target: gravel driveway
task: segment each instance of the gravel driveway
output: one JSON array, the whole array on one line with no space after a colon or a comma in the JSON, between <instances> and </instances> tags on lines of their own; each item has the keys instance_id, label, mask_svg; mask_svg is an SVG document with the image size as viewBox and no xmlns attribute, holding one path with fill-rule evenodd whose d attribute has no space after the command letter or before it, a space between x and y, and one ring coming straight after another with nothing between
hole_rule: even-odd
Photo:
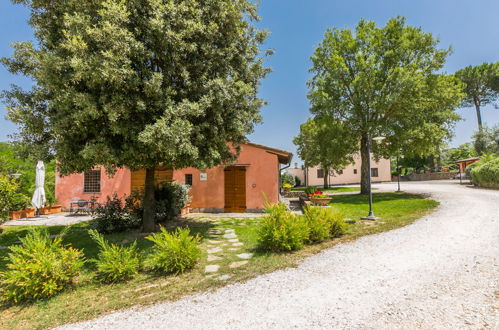
<instances>
[{"instance_id":1,"label":"gravel driveway","mask_svg":"<svg viewBox=\"0 0 499 330\"><path fill-rule=\"evenodd\" d=\"M187 297L178 301L122 311L86 322L64 326L68 329L157 329L271 329L295 328L404 329L421 328L425 329L498 328L499 290L499 191L477 189L461 186L454 182L410 183L403 182L404 191L428 192L442 204L434 213L406 227L381 234L365 237L349 244L338 245L305 260L298 268L288 269L261 276L244 283L231 285L213 292ZM380 190L394 190L394 184L381 184Z\"/></svg>"}]
</instances>

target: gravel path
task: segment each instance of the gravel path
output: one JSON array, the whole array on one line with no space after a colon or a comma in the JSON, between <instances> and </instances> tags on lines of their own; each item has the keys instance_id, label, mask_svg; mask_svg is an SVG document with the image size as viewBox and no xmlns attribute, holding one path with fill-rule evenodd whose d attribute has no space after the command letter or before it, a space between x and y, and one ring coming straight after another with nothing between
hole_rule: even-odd
<instances>
[{"instance_id":1,"label":"gravel path","mask_svg":"<svg viewBox=\"0 0 499 330\"><path fill-rule=\"evenodd\" d=\"M377 235L365 237L349 244L339 245L307 259L298 268L288 269L261 276L247 282L228 286L211 293L202 294L145 308L137 308L115 313L86 322L64 326L68 329L236 329L295 328L404 329L421 328L426 329L499 328L498 314L499 308L499 191L468 188L452 182L410 183L403 182L403 190L417 192L428 192L443 204L433 213L409 226ZM395 184L377 185L382 190L394 190Z\"/></svg>"}]
</instances>

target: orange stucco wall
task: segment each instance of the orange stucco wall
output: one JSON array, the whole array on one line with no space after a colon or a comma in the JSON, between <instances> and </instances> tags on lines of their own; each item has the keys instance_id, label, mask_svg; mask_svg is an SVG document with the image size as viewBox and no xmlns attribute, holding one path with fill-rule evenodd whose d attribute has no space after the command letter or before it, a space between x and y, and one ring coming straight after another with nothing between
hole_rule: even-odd
<instances>
[{"instance_id":1,"label":"orange stucco wall","mask_svg":"<svg viewBox=\"0 0 499 330\"><path fill-rule=\"evenodd\" d=\"M264 193L271 203L278 202L278 159L276 155L269 153L263 149L248 145L243 145L239 158L235 164L246 165L246 206L248 210L261 210L264 206ZM223 210L225 202L224 187L224 166L219 166L203 171L192 168L187 168L173 171L173 180L185 184L185 174L193 174L193 184L191 188L191 208L218 211ZM130 183L131 175L129 169L119 169L114 176L108 177L103 169L101 169L101 193L83 193L83 174L75 174L63 177L56 176L56 198L64 208L69 208L70 200L75 197L89 199L93 196L98 197L98 202L105 202L106 196L110 196L115 192L121 197L130 194ZM207 181L200 181L200 173L206 173Z\"/></svg>"},{"instance_id":2,"label":"orange stucco wall","mask_svg":"<svg viewBox=\"0 0 499 330\"><path fill-rule=\"evenodd\" d=\"M246 168L246 206L248 210L261 210L264 206L264 201L263 194L265 194L270 202L274 203L278 201L278 161L277 156L269 153L262 149L247 145L243 145L239 158L235 164L240 165L248 165ZM187 168L174 171L173 179L180 183L185 183L185 174L192 174L193 178L193 183L191 189L191 196L192 200L190 206L193 209L202 209L223 210L225 202L224 187L224 166L218 166L213 168L202 171L192 168ZM206 173L207 181L201 181L201 173Z\"/></svg>"},{"instance_id":3,"label":"orange stucco wall","mask_svg":"<svg viewBox=\"0 0 499 330\"><path fill-rule=\"evenodd\" d=\"M56 175L55 197L60 205L64 208L69 208L71 199L75 198L79 198L88 200L94 196L98 198L97 202L105 202L107 196L111 196L113 193L117 193L121 197L130 194L130 183L131 175L129 169L118 169L114 175L110 177L106 173L104 168L101 168L101 193L83 193L84 176L83 173L79 174L74 174L62 177L60 175Z\"/></svg>"}]
</instances>

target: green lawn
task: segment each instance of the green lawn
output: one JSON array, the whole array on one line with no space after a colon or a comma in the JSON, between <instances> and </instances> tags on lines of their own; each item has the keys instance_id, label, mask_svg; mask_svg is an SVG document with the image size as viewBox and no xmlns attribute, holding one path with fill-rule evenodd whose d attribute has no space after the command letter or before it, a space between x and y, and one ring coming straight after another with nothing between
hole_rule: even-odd
<instances>
[{"instance_id":1,"label":"green lawn","mask_svg":"<svg viewBox=\"0 0 499 330\"><path fill-rule=\"evenodd\" d=\"M215 263L220 265L218 275L226 274L232 277L226 281L221 281L204 273L204 268L208 263L205 255L195 269L179 276L161 276L150 273L142 273L134 279L125 283L109 285L99 285L92 280L94 272L92 264L88 263L79 279L75 289L65 292L49 300L20 306L5 306L1 308L0 328L12 329L31 328L45 328L92 318L107 312L136 305L145 305L167 300L173 300L185 295L212 289L287 267L294 267L304 258L339 243L346 242L361 236L385 231L407 225L436 207L438 203L417 195L388 193L374 194L374 212L383 219L376 222L367 222L359 221L348 225L348 233L341 238L330 240L320 244L308 246L298 252L278 254L256 251L258 219L237 219L231 218L206 220L194 219L187 223L192 232L200 234L203 238L201 246L206 252L209 244L208 240L222 240L221 235L208 233L209 229L235 229L239 239L244 244L239 251L232 251L224 247L222 252L217 255L223 258ZM332 204L344 214L346 218L355 219L368 214L367 197L358 195L334 196ZM72 227L64 241L82 250L87 258L95 257L97 248L86 232L90 224L79 224ZM143 254L147 253L152 243L142 238L138 232L128 232L119 234L107 235L107 239L117 243L128 242L136 239ZM25 235L29 227L6 227L4 233L0 235L0 246L10 245L16 242L19 237ZM235 255L244 252L254 253L248 264L238 268L228 268L231 262L239 260ZM51 227L50 234L57 234L63 227ZM0 270L4 272L6 260L1 259ZM0 257L5 257L9 251L4 249L0 251Z\"/></svg>"},{"instance_id":2,"label":"green lawn","mask_svg":"<svg viewBox=\"0 0 499 330\"><path fill-rule=\"evenodd\" d=\"M351 192L360 191L360 187L345 187L339 186L341 187L331 187L327 189L321 188L322 187L317 187L317 189L322 191L325 192ZM292 188L291 191L296 192L306 191L304 190L307 188L303 188L302 187L298 188Z\"/></svg>"}]
</instances>

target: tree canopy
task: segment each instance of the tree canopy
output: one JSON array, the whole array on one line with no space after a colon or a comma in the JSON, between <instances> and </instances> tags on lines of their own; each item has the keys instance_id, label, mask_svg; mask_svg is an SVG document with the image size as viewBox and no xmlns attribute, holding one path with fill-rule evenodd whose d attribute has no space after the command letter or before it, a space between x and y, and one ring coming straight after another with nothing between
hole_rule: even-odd
<instances>
[{"instance_id":1,"label":"tree canopy","mask_svg":"<svg viewBox=\"0 0 499 330\"><path fill-rule=\"evenodd\" d=\"M351 139L342 122L328 117L319 117L308 119L305 123L300 126L300 134L294 138L293 142L297 147L299 156L305 163L305 167L320 166L324 171L324 188L328 188L328 178L332 172L342 170L348 164L353 162L353 155L357 150L355 140Z\"/></svg>"},{"instance_id":2,"label":"tree canopy","mask_svg":"<svg viewBox=\"0 0 499 330\"><path fill-rule=\"evenodd\" d=\"M13 0L31 7L30 23L35 32L36 42L15 42L13 56L2 60L10 72L31 77L36 84L31 91L25 91L15 86L5 94L10 119L20 125L20 137L27 142L44 143L57 157L61 174L80 172L102 164L111 172L117 167L146 168L145 204L149 210L153 205L154 167L161 163L173 168L193 167L206 168L234 159L235 155L227 146L228 141L237 147L261 119L259 111L264 102L256 96L259 82L269 71L263 65L260 47L267 35L267 31L259 31L252 24L258 20L256 5L246 0L188 0L99 0L95 1L65 0ZM152 219L147 210L143 218ZM152 228L148 220L148 230Z\"/></svg>"},{"instance_id":3,"label":"tree canopy","mask_svg":"<svg viewBox=\"0 0 499 330\"><path fill-rule=\"evenodd\" d=\"M492 104L498 100L499 96L499 62L495 63L485 63L475 66L468 66L456 72L455 75L464 83L465 87L464 91L466 96L463 100L462 105L464 107L475 107L477 116L478 125L479 129L482 129L481 107L488 104Z\"/></svg>"},{"instance_id":4,"label":"tree canopy","mask_svg":"<svg viewBox=\"0 0 499 330\"><path fill-rule=\"evenodd\" d=\"M309 96L312 114L318 116L327 116L342 122L348 134L354 136L360 145L362 164L361 193L367 193L369 174L367 164L369 155L367 151L368 139L377 136L385 137L383 144L373 148L375 156L382 156L403 148L419 153L425 153L449 134L454 122L459 118L454 111L463 98L462 83L456 78L440 72L451 49L438 49L438 41L429 33L425 33L419 28L407 26L403 17L389 19L385 27L379 28L371 21L361 20L355 30L332 28L327 31L323 40L316 49L312 58L313 65L310 71L314 75L309 82Z\"/></svg>"}]
</instances>

